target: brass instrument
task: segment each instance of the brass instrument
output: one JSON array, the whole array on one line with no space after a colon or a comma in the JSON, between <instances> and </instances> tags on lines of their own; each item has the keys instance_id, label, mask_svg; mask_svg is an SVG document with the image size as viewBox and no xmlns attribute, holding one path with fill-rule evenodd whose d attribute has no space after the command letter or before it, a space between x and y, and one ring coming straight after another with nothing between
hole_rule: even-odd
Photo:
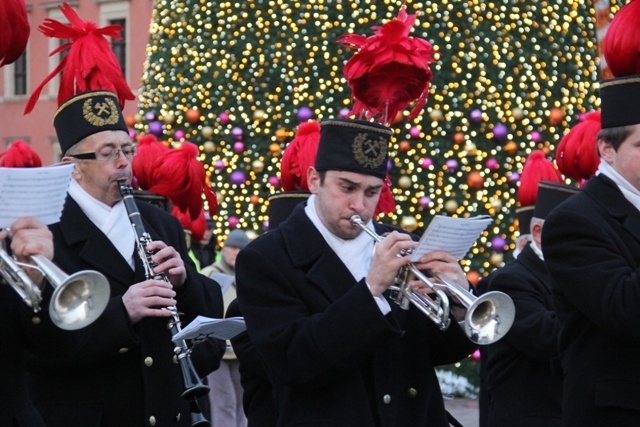
<instances>
[{"instance_id":1,"label":"brass instrument","mask_svg":"<svg viewBox=\"0 0 640 427\"><path fill-rule=\"evenodd\" d=\"M205 395L209 392L210 388L201 381L197 374L190 357L191 350L189 349L185 340L179 340L174 350L181 368L185 390L180 397L190 401L192 421L192 426L206 426L211 425L202 413L196 399ZM152 240L150 235L145 229L133 196L133 189L124 181L119 181L119 189L133 229L136 236L136 244L139 256L145 269L145 276L147 280L152 279L170 282L165 274L157 274L153 272L155 265L152 260L153 253L147 249ZM172 337L181 331L181 321L176 306L164 307L172 313L168 325Z\"/></svg>"},{"instance_id":2,"label":"brass instrument","mask_svg":"<svg viewBox=\"0 0 640 427\"><path fill-rule=\"evenodd\" d=\"M396 277L393 285L389 288L392 292L392 298L401 308L406 309L412 304L426 315L439 326L441 330L446 330L450 325L449 312L449 298L444 291L448 291L457 301L467 309L464 325L465 334L475 343L481 345L494 343L503 337L512 326L515 314L515 307L511 298L503 292L495 291L488 292L479 297L473 295L458 284L441 275L429 272L433 278L429 278L418 269L414 263L410 263L401 269ZM409 285L409 272L431 289L436 295L435 300L429 296L417 294ZM384 239L367 227L358 215L353 215L350 219L352 225L359 227L377 241ZM402 253L397 255L401 257L407 254Z\"/></svg>"},{"instance_id":3,"label":"brass instrument","mask_svg":"<svg viewBox=\"0 0 640 427\"><path fill-rule=\"evenodd\" d=\"M34 255L30 257L34 265L17 262L4 250L0 248L0 274L4 279L36 313L40 311L41 295L40 289L29 277L23 268L34 268L40 271L54 288L54 292L49 305L49 314L54 324L58 327L65 330L76 330L86 327L98 318L107 306L110 294L110 286L105 276L96 271L88 270L75 273L69 276L47 258L41 255Z\"/></svg>"}]
</instances>

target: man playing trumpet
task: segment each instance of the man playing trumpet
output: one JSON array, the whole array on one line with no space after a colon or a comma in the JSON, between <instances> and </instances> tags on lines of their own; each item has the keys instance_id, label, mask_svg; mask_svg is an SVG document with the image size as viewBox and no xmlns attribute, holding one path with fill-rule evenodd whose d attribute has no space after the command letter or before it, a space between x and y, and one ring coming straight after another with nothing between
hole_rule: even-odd
<instances>
[{"instance_id":1,"label":"man playing trumpet","mask_svg":"<svg viewBox=\"0 0 640 427\"><path fill-rule=\"evenodd\" d=\"M400 268L409 264L409 255L397 256L417 246L412 237L399 229L372 221L386 172L388 143L393 132L385 126L359 120L327 120L321 124L321 136L315 166L308 171L309 188L312 194L306 204L300 204L283 224L250 243L238 256L236 268L238 300L251 339L265 366L274 391L279 426L296 424L350 426L445 426L449 423L433 366L453 363L467 356L475 348L455 321L445 332L414 306L404 311L391 302L387 292ZM433 252L422 257L415 267L448 277L468 290L469 285L456 259L445 252ZM389 233L374 247L374 240L349 221L356 214L378 234Z\"/></svg>"}]
</instances>

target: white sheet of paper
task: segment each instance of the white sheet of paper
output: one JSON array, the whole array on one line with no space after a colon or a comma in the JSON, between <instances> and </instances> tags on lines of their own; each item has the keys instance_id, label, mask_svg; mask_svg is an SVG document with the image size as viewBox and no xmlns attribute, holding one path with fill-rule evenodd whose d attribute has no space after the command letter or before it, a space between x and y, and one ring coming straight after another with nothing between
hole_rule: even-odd
<instances>
[{"instance_id":1,"label":"white sheet of paper","mask_svg":"<svg viewBox=\"0 0 640 427\"><path fill-rule=\"evenodd\" d=\"M19 217L30 216L47 225L58 222L61 216L74 165L70 163L45 167L25 168L0 168L0 228L9 228Z\"/></svg>"},{"instance_id":2,"label":"white sheet of paper","mask_svg":"<svg viewBox=\"0 0 640 427\"><path fill-rule=\"evenodd\" d=\"M223 340L227 340L232 338L246 330L245 322L243 317L234 317L223 319L210 318L203 316L198 316L171 339L175 342L182 340L199 340L207 337L211 337Z\"/></svg>"},{"instance_id":3,"label":"white sheet of paper","mask_svg":"<svg viewBox=\"0 0 640 427\"><path fill-rule=\"evenodd\" d=\"M457 218L438 215L434 217L420 240L418 245L413 252L411 259L412 262L417 262L424 254L435 251L444 251L452 255L459 260L463 259L476 241L492 220L490 216L480 216L469 218Z\"/></svg>"},{"instance_id":4,"label":"white sheet of paper","mask_svg":"<svg viewBox=\"0 0 640 427\"><path fill-rule=\"evenodd\" d=\"M234 276L232 275L222 273L218 272L213 272L209 277L214 280L220 285L221 289L222 295L225 295L228 290L231 286L234 280Z\"/></svg>"}]
</instances>

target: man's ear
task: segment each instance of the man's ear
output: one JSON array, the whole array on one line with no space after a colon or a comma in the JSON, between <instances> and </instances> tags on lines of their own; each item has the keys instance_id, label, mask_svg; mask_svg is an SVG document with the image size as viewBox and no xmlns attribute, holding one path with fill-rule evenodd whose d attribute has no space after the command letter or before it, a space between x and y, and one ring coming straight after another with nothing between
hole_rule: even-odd
<instances>
[{"instance_id":1,"label":"man's ear","mask_svg":"<svg viewBox=\"0 0 640 427\"><path fill-rule=\"evenodd\" d=\"M597 147L598 153L601 158L605 160L609 163L611 162L613 153L615 151L610 143L607 142L601 139L597 139Z\"/></svg>"},{"instance_id":2,"label":"man's ear","mask_svg":"<svg viewBox=\"0 0 640 427\"><path fill-rule=\"evenodd\" d=\"M318 171L313 167L309 167L307 171L307 182L309 189L309 191L313 194L317 194L318 190L320 186L320 177Z\"/></svg>"}]
</instances>

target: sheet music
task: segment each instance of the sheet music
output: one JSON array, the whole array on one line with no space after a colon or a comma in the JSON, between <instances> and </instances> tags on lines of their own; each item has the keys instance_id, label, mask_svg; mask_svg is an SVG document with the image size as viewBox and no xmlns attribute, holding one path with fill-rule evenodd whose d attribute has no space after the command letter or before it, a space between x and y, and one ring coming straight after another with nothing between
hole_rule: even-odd
<instances>
[{"instance_id":1,"label":"sheet music","mask_svg":"<svg viewBox=\"0 0 640 427\"><path fill-rule=\"evenodd\" d=\"M198 316L171 339L175 342L182 340L200 340L207 337L211 337L223 340L227 340L232 338L246 330L245 322L243 317L234 317L223 319L210 318L203 316Z\"/></svg>"},{"instance_id":2,"label":"sheet music","mask_svg":"<svg viewBox=\"0 0 640 427\"><path fill-rule=\"evenodd\" d=\"M61 216L74 165L66 164L43 167L25 168L0 168L0 228L9 228L19 217L30 216L47 225L58 222Z\"/></svg>"},{"instance_id":3,"label":"sheet music","mask_svg":"<svg viewBox=\"0 0 640 427\"><path fill-rule=\"evenodd\" d=\"M233 275L217 272L213 272L209 277L214 280L220 285L222 294L224 296L231 286L235 278Z\"/></svg>"},{"instance_id":4,"label":"sheet music","mask_svg":"<svg viewBox=\"0 0 640 427\"><path fill-rule=\"evenodd\" d=\"M412 262L417 262L424 254L435 251L444 251L454 256L459 260L463 259L476 241L492 220L489 216L480 216L469 218L455 218L440 215L433 218L429 226L421 238L418 245L413 252L411 259Z\"/></svg>"}]
</instances>

